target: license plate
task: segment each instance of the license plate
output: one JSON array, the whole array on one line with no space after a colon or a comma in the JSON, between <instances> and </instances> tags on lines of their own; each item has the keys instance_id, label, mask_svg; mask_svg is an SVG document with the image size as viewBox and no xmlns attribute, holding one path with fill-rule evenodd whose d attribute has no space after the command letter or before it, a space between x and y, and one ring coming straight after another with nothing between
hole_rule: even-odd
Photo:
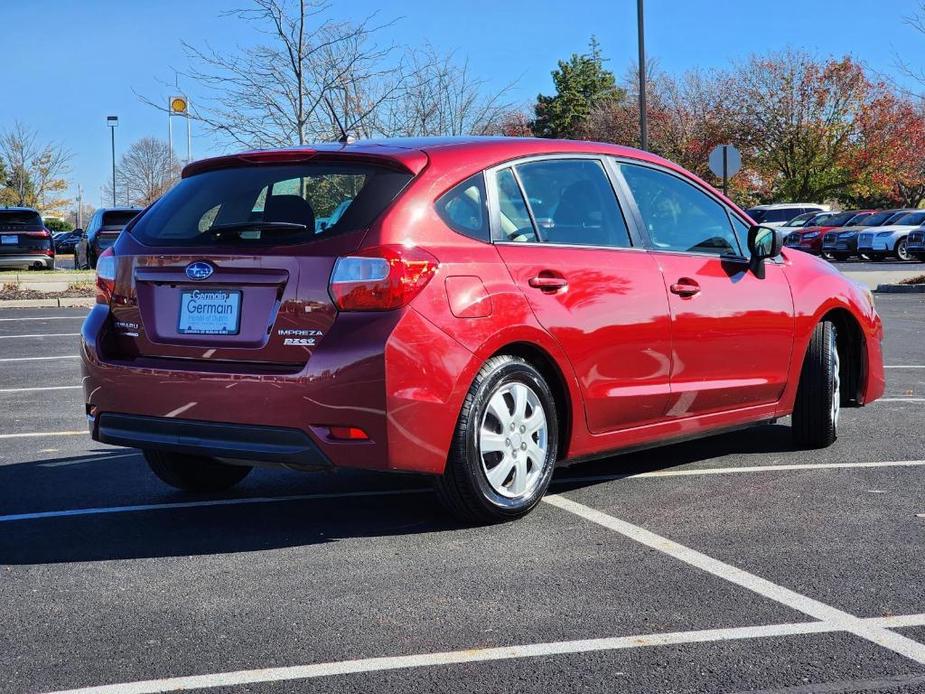
<instances>
[{"instance_id":1,"label":"license plate","mask_svg":"<svg viewBox=\"0 0 925 694\"><path fill-rule=\"evenodd\" d=\"M239 333L240 321L241 291L231 290L193 289L181 291L178 327L178 333L200 335L235 335Z\"/></svg>"},{"instance_id":2,"label":"license plate","mask_svg":"<svg viewBox=\"0 0 925 694\"><path fill-rule=\"evenodd\" d=\"M14 245L18 244L18 235L2 235L0 238L0 245Z\"/></svg>"}]
</instances>

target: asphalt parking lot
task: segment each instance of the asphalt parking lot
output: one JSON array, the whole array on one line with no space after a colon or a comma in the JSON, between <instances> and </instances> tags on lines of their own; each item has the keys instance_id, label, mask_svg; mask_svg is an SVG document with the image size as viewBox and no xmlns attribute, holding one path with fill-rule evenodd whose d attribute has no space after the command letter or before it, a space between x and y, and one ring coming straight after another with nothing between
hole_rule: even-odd
<instances>
[{"instance_id":1,"label":"asphalt parking lot","mask_svg":"<svg viewBox=\"0 0 925 694\"><path fill-rule=\"evenodd\" d=\"M423 480L355 473L305 474L259 469L230 495L187 497L158 483L135 452L93 443L86 434L75 342L84 310L0 310L0 532L0 691L50 692L97 686L99 691L352 692L925 692L925 295L883 295L876 300L886 323L887 396L880 403L843 412L840 440L828 450L793 451L787 422L561 470L545 503L522 522L468 529L445 518Z\"/></svg>"}]
</instances>

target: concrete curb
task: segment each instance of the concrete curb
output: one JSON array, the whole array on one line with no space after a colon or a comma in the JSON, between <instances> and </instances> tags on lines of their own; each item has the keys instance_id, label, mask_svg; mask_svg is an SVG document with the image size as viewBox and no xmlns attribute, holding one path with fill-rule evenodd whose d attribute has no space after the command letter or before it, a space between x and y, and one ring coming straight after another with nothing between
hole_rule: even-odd
<instances>
[{"instance_id":1,"label":"concrete curb","mask_svg":"<svg viewBox=\"0 0 925 694\"><path fill-rule=\"evenodd\" d=\"M93 297L80 297L78 298L27 299L13 300L0 300L0 309L7 308L65 308L84 307L89 308L95 305L96 301Z\"/></svg>"},{"instance_id":2,"label":"concrete curb","mask_svg":"<svg viewBox=\"0 0 925 694\"><path fill-rule=\"evenodd\" d=\"M913 294L925 293L925 284L906 285L900 284L881 284L876 287L875 293Z\"/></svg>"}]
</instances>

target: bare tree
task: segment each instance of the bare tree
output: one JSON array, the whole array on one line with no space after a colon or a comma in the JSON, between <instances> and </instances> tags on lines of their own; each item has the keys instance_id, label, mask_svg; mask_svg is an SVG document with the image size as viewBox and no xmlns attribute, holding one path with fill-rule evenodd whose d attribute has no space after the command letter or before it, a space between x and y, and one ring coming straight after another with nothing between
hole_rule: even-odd
<instances>
[{"instance_id":1,"label":"bare tree","mask_svg":"<svg viewBox=\"0 0 925 694\"><path fill-rule=\"evenodd\" d=\"M380 121L376 124L380 132L391 136L480 135L500 133L513 110L512 104L504 99L513 85L509 84L497 91L489 91L485 80L473 75L467 58L457 63L454 53L442 54L428 43L424 48L411 54L406 82L397 98L387 102L387 108L381 109Z\"/></svg>"},{"instance_id":2,"label":"bare tree","mask_svg":"<svg viewBox=\"0 0 925 694\"><path fill-rule=\"evenodd\" d=\"M69 172L69 163L73 153L55 142L42 143L36 131L17 121L11 128L0 136L0 155L4 157L8 174L8 180L3 197L15 205L36 207L44 214L61 216L66 212L70 201L58 196L68 188L65 177Z\"/></svg>"},{"instance_id":3,"label":"bare tree","mask_svg":"<svg viewBox=\"0 0 925 694\"><path fill-rule=\"evenodd\" d=\"M251 0L252 8L229 11L226 15L249 23L266 38L258 45L227 53L183 43L191 67L179 73L198 87L202 95L192 101L191 116L211 132L232 143L249 147L274 147L305 144L312 141L383 136L498 132L508 107L503 103L508 87L489 95L484 81L473 76L467 61L458 62L452 54L440 55L430 46L416 51L377 41L391 22L378 22L375 14L358 21L340 21L330 17L331 4L325 0ZM143 97L145 103L164 109L157 101Z\"/></svg>"},{"instance_id":4,"label":"bare tree","mask_svg":"<svg viewBox=\"0 0 925 694\"><path fill-rule=\"evenodd\" d=\"M116 173L116 201L122 201L127 205L144 207L154 202L179 180L180 164L166 142L152 137L145 137L133 143L119 161ZM108 195L112 195L111 182L106 189Z\"/></svg>"}]
</instances>

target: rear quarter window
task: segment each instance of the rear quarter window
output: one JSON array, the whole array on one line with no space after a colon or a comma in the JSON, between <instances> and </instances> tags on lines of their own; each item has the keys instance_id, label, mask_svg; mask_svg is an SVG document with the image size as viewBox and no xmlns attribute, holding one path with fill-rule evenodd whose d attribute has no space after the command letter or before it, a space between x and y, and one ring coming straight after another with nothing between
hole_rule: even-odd
<instances>
[{"instance_id":1,"label":"rear quarter window","mask_svg":"<svg viewBox=\"0 0 925 694\"><path fill-rule=\"evenodd\" d=\"M483 174L479 173L465 180L454 187L439 198L436 203L436 210L443 221L453 230L465 236L486 242L490 242L490 231L486 198L486 191Z\"/></svg>"}]
</instances>

